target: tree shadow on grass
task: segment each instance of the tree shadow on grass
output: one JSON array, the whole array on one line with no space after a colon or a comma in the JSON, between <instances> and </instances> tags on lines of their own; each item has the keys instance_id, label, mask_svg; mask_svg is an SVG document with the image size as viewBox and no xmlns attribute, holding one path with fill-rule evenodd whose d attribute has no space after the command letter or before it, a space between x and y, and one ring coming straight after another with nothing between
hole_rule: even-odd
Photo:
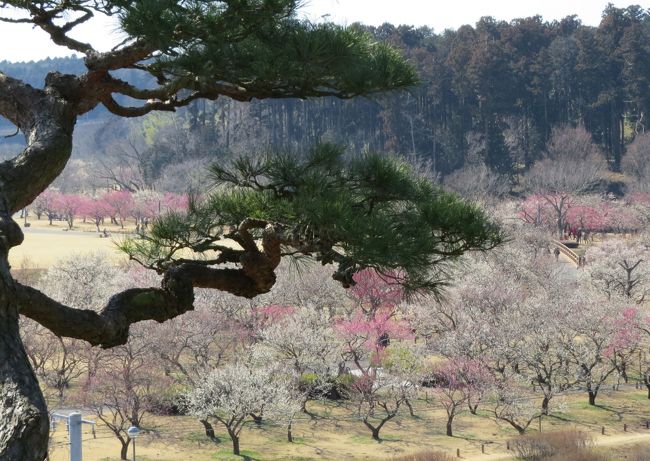
<instances>
[{"instance_id":1,"label":"tree shadow on grass","mask_svg":"<svg viewBox=\"0 0 650 461\"><path fill-rule=\"evenodd\" d=\"M550 414L545 416L546 418L550 419L554 419L565 422L569 422L580 423L578 420L571 418L567 416L555 414Z\"/></svg>"},{"instance_id":2,"label":"tree shadow on grass","mask_svg":"<svg viewBox=\"0 0 650 461\"><path fill-rule=\"evenodd\" d=\"M617 417L619 421L623 421L623 412L620 410L605 405L597 404L596 403L595 407L598 408L608 411L612 413Z\"/></svg>"},{"instance_id":3,"label":"tree shadow on grass","mask_svg":"<svg viewBox=\"0 0 650 461\"><path fill-rule=\"evenodd\" d=\"M459 435L455 434L451 436L447 436L451 439L455 439L464 440L471 443L490 443L490 441L489 440L481 439L475 436L471 435Z\"/></svg>"},{"instance_id":4,"label":"tree shadow on grass","mask_svg":"<svg viewBox=\"0 0 650 461\"><path fill-rule=\"evenodd\" d=\"M262 461L261 455L253 451L243 450L240 453L240 455L235 455L229 449L228 451L224 450L224 451L217 452L212 455L212 459L219 461Z\"/></svg>"}]
</instances>

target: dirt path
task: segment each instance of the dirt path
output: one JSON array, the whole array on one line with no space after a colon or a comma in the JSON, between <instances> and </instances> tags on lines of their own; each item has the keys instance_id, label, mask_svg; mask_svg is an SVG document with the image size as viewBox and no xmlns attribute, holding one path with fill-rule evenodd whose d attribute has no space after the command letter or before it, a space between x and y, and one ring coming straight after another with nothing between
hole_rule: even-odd
<instances>
[{"instance_id":1,"label":"dirt path","mask_svg":"<svg viewBox=\"0 0 650 461\"><path fill-rule=\"evenodd\" d=\"M611 435L599 436L595 438L594 445L598 447L609 447L632 444L638 442L650 442L650 432L643 433L634 433ZM515 459L514 454L502 452L498 453L479 455L473 455L467 458L464 457L460 458L469 461L493 461L510 460Z\"/></svg>"}]
</instances>

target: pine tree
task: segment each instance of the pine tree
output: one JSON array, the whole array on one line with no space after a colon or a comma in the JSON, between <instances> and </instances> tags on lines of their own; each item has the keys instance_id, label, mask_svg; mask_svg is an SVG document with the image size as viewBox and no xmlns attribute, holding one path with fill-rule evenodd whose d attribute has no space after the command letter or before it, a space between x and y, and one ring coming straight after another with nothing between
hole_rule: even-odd
<instances>
[{"instance_id":1,"label":"pine tree","mask_svg":"<svg viewBox=\"0 0 650 461\"><path fill-rule=\"evenodd\" d=\"M46 458L49 428L46 405L21 343L18 328L18 313L32 318L62 337L75 337L106 348L125 343L130 324L149 319L164 321L191 309L195 286L208 286L250 297L268 290L276 278L273 271L280 258L295 251L337 264L337 277L346 283L359 268L403 269L405 283L417 287L435 287L426 269L472 248L487 248L500 241L500 235L477 210L410 177L403 165L372 156L344 166L340 154L328 147L317 148L304 162L294 164L284 157L256 164L242 160L232 169L214 167L215 179L228 185L204 204L192 206L188 222L173 215L159 222L141 249L164 275L162 288L131 289L113 296L102 311L79 310L60 304L35 289L14 281L9 270L8 251L23 242L23 233L11 216L34 200L61 173L70 156L76 119L99 105L120 117L138 117L154 111L173 111L196 100L226 97L239 101L270 98L303 98L329 96L345 98L412 86L418 80L413 69L393 48L372 41L362 32L329 24L313 24L296 19L296 0L140 0L96 0L38 1L8 0L0 6L1 21L30 23L48 34L52 41L84 56L85 72L80 75L49 72L41 90L0 72L0 114L24 133L27 147L13 159L0 164L0 395L0 460L40 461ZM99 13L116 17L129 38L112 51L100 52L69 33ZM172 257L177 247L217 251L213 264L186 262ZM155 79L155 86L140 87L115 75L119 69L134 69ZM241 251L224 247L217 242L224 235L240 243ZM236 264L235 268L212 267L223 262ZM9 15L9 7L17 9L23 16Z\"/></svg>"}]
</instances>

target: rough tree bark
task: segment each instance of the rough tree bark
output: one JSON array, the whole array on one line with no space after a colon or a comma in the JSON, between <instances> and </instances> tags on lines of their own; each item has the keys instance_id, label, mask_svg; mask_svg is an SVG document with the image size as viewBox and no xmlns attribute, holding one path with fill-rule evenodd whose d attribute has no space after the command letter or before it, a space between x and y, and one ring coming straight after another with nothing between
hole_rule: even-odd
<instances>
[{"instance_id":1,"label":"rough tree bark","mask_svg":"<svg viewBox=\"0 0 650 461\"><path fill-rule=\"evenodd\" d=\"M10 461L44 459L47 453L47 439L49 431L49 424L47 408L39 387L38 382L25 354L19 334L17 304L13 293L15 289L14 282L10 274L5 252L0 261L0 396L0 446L5 447L0 453L0 459Z\"/></svg>"},{"instance_id":2,"label":"rough tree bark","mask_svg":"<svg viewBox=\"0 0 650 461\"><path fill-rule=\"evenodd\" d=\"M37 90L0 73L0 114L6 117L26 134L28 145L21 155L0 165L0 396L0 459L9 461L42 460L46 457L49 428L48 412L35 375L29 363L20 338L18 326L19 298L17 294L19 287L11 275L8 260L8 253L11 248L22 243L23 235L18 225L11 219L13 214L28 204L54 180L63 169L71 153L72 131L76 117L70 106L56 91L57 75L50 76L47 90Z\"/></svg>"}]
</instances>

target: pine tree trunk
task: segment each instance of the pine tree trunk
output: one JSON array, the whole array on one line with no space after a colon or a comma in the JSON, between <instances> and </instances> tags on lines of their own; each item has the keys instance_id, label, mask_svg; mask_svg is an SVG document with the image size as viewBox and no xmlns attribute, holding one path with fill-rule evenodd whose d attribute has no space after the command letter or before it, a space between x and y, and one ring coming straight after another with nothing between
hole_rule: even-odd
<instances>
[{"instance_id":1,"label":"pine tree trunk","mask_svg":"<svg viewBox=\"0 0 650 461\"><path fill-rule=\"evenodd\" d=\"M23 240L22 231L10 216L28 205L55 180L65 166L72 150L72 131L77 118L73 109L51 84L65 90L65 84L71 82L71 78L55 73L49 73L45 91L31 87L0 73L0 114L21 128L28 143L23 152L13 159L0 164L0 269L0 461L43 461L47 456L49 429L48 411L37 380L24 349L19 333L16 285L9 271L8 254L10 248L21 244Z\"/></svg>"},{"instance_id":2,"label":"pine tree trunk","mask_svg":"<svg viewBox=\"0 0 650 461\"><path fill-rule=\"evenodd\" d=\"M17 307L13 295L14 283L10 273L6 253L0 256L0 430L0 459L4 461L43 461L47 455L49 428L48 411L38 383L25 352L19 335Z\"/></svg>"}]
</instances>

